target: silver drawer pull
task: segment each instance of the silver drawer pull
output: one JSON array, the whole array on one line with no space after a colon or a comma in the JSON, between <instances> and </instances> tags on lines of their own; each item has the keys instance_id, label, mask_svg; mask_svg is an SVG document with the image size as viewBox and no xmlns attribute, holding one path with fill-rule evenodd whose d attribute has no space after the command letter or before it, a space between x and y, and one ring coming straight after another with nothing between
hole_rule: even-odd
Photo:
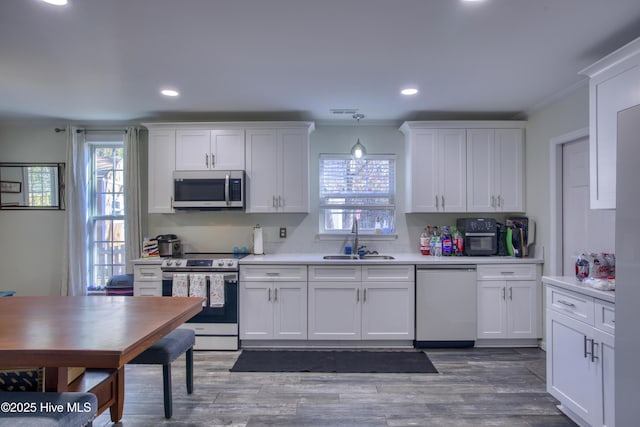
<instances>
[{"instance_id":1,"label":"silver drawer pull","mask_svg":"<svg viewBox=\"0 0 640 427\"><path fill-rule=\"evenodd\" d=\"M278 276L281 274L278 272L265 272L266 276Z\"/></svg>"},{"instance_id":2,"label":"silver drawer pull","mask_svg":"<svg viewBox=\"0 0 640 427\"><path fill-rule=\"evenodd\" d=\"M572 303L562 300L560 300L556 301L560 304L567 306L567 307L576 308L576 305Z\"/></svg>"},{"instance_id":3,"label":"silver drawer pull","mask_svg":"<svg viewBox=\"0 0 640 427\"><path fill-rule=\"evenodd\" d=\"M513 271L502 271L501 274L504 275L510 275L517 274Z\"/></svg>"}]
</instances>

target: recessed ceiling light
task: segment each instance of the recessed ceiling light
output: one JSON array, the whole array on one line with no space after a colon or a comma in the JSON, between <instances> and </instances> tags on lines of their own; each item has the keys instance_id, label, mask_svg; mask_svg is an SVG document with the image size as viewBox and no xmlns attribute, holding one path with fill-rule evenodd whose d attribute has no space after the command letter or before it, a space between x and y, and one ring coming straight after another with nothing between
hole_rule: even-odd
<instances>
[{"instance_id":1,"label":"recessed ceiling light","mask_svg":"<svg viewBox=\"0 0 640 427\"><path fill-rule=\"evenodd\" d=\"M63 6L67 4L67 0L41 0L44 2L53 5L59 6Z\"/></svg>"},{"instance_id":2,"label":"recessed ceiling light","mask_svg":"<svg viewBox=\"0 0 640 427\"><path fill-rule=\"evenodd\" d=\"M414 88L406 88L401 90L401 94L403 95L410 96L415 95L418 93L418 89Z\"/></svg>"},{"instance_id":3,"label":"recessed ceiling light","mask_svg":"<svg viewBox=\"0 0 640 427\"><path fill-rule=\"evenodd\" d=\"M175 97L179 96L179 92L175 90L171 89L163 89L162 91L161 89L161 94L168 97Z\"/></svg>"}]
</instances>

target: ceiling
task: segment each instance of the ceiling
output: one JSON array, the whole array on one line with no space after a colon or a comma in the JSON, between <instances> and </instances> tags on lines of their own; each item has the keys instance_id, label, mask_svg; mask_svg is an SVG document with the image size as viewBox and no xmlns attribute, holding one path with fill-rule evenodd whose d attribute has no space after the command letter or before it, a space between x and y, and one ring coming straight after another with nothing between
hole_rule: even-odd
<instances>
[{"instance_id":1,"label":"ceiling","mask_svg":"<svg viewBox=\"0 0 640 427\"><path fill-rule=\"evenodd\" d=\"M371 121L455 118L522 118L555 96L585 83L578 72L603 56L640 36L640 0L487 0L482 3L464 3L458 0L70 0L68 6L56 7L33 0L1 0L0 11L0 120L45 118L70 121L215 120L353 120L350 114L333 114L331 109L356 109ZM158 93L162 87L174 87L182 93L178 98L166 98ZM403 97L398 91L410 85L421 91L414 97Z\"/></svg>"}]
</instances>

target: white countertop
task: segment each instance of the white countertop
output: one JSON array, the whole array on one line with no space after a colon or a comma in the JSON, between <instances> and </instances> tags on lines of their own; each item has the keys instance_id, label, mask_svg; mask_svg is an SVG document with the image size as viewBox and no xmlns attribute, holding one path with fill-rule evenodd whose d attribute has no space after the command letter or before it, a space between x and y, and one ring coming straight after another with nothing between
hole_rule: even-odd
<instances>
[{"instance_id":1,"label":"white countertop","mask_svg":"<svg viewBox=\"0 0 640 427\"><path fill-rule=\"evenodd\" d=\"M542 283L553 285L565 289L610 302L615 303L615 291L605 291L593 288L578 280L573 276L542 276Z\"/></svg>"},{"instance_id":2,"label":"white countertop","mask_svg":"<svg viewBox=\"0 0 640 427\"><path fill-rule=\"evenodd\" d=\"M544 263L542 258L523 258L490 256L486 257L472 257L464 256L458 257L454 256L444 257L423 256L417 253L386 253L382 255L391 255L395 259L373 259L357 260L323 259L324 255L341 255L339 254L296 254L282 254L250 255L238 261L240 265L263 264L355 264L404 264L427 265L464 264L509 264L507 263L529 264L533 263L538 264Z\"/></svg>"},{"instance_id":3,"label":"white countertop","mask_svg":"<svg viewBox=\"0 0 640 427\"><path fill-rule=\"evenodd\" d=\"M162 263L163 259L162 257L148 257L146 258L141 258L130 260L134 264L146 264L155 265L155 264L159 265Z\"/></svg>"}]
</instances>

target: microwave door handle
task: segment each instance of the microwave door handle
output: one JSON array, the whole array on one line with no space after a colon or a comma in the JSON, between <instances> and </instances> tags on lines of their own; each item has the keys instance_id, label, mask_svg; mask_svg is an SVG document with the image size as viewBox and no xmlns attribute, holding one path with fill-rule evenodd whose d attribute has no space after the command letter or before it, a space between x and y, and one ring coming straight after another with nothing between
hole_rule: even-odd
<instances>
[{"instance_id":1,"label":"microwave door handle","mask_svg":"<svg viewBox=\"0 0 640 427\"><path fill-rule=\"evenodd\" d=\"M225 200L227 205L231 204L230 203L230 197L229 193L230 185L230 178L229 174L226 174L225 179Z\"/></svg>"}]
</instances>

